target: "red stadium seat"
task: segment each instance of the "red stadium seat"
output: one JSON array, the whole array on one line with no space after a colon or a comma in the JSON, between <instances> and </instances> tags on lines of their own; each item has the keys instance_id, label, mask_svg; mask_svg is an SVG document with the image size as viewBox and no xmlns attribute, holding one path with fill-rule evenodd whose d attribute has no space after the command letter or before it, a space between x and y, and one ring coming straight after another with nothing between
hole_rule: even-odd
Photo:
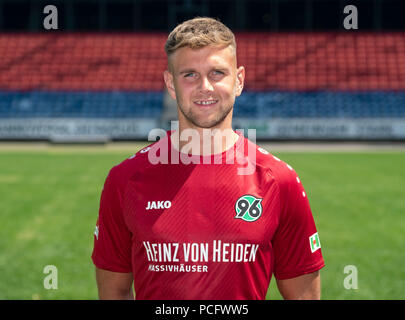
<instances>
[{"instance_id":1,"label":"red stadium seat","mask_svg":"<svg viewBox=\"0 0 405 320\"><path fill-rule=\"evenodd\" d=\"M333 33L241 33L236 35L238 48L238 63L245 66L247 71L245 88L249 90L284 89L290 90L339 89L357 90L368 89L405 89L405 33ZM0 85L1 89L45 88L63 90L102 90L111 88L127 90L163 90L162 72L166 69L166 59L163 48L167 35L157 33L108 34L58 34L57 36L48 34L0 34L0 53L2 51Z\"/></svg>"}]
</instances>

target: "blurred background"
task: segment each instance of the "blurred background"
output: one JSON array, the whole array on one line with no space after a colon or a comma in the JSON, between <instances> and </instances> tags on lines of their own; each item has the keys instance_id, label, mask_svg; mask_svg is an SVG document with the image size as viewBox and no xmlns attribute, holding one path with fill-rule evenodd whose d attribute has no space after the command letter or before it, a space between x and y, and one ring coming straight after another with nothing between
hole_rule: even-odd
<instances>
[{"instance_id":1,"label":"blurred background","mask_svg":"<svg viewBox=\"0 0 405 320\"><path fill-rule=\"evenodd\" d=\"M246 67L245 90L235 103L234 129L256 129L257 143L294 167L306 188L317 224L326 263L322 278L323 299L404 299L405 285L404 255L405 205L405 18L405 2L397 0L252 0L179 0L165 1L143 0L0 0L0 270L0 299L97 299L93 267L90 258L100 193L108 170L146 145L149 132L154 128L170 129L170 120L176 120L176 104L165 93L162 73L167 65L163 47L168 34L178 23L196 16L217 17L236 33L238 64ZM43 282L46 275L43 271L46 265L56 265L58 272L58 289L46 289ZM49 14L43 11L48 4L57 7L57 29L45 30L44 21ZM280 299L272 279L267 298ZM344 267L354 265L358 272L354 281ZM353 287L343 285L350 280Z\"/></svg>"},{"instance_id":2,"label":"blurred background","mask_svg":"<svg viewBox=\"0 0 405 320\"><path fill-rule=\"evenodd\" d=\"M396 140L405 138L405 35L404 2L391 0L359 1L296 0L214 1L203 0L165 1L106 1L75 0L51 2L57 9L57 29L45 32L43 8L50 3L46 1L1 0L0 5L0 27L3 32L0 37L0 139L38 139L56 141L146 139L151 128L162 127L169 129L169 121L177 115L165 97L162 73L166 66L166 59L163 47L169 31L184 20L198 15L217 17L237 33L238 63L247 69L245 92L236 103L234 128L256 128L258 139L373 139ZM350 4L357 9L357 29L346 30L344 26L344 8Z\"/></svg>"}]
</instances>

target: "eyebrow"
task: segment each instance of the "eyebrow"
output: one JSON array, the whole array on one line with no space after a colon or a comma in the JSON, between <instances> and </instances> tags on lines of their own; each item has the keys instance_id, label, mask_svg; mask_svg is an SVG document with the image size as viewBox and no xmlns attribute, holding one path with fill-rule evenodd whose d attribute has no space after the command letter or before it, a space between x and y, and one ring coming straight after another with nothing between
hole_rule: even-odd
<instances>
[{"instance_id":1,"label":"eyebrow","mask_svg":"<svg viewBox=\"0 0 405 320\"><path fill-rule=\"evenodd\" d=\"M189 68L190 69L186 69L179 72L180 76L182 74L193 73L198 72L195 69ZM221 66L216 66L212 68L212 70L216 70L224 72L224 73L228 71L229 70L225 67Z\"/></svg>"},{"instance_id":2,"label":"eyebrow","mask_svg":"<svg viewBox=\"0 0 405 320\"><path fill-rule=\"evenodd\" d=\"M192 69L186 69L181 71L180 70L179 74L184 74L196 72L196 70Z\"/></svg>"}]
</instances>

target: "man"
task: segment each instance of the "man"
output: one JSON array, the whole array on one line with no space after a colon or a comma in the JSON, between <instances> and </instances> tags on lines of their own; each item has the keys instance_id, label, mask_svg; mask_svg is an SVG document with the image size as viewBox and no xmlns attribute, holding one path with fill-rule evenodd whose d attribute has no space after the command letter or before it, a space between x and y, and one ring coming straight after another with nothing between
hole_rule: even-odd
<instances>
[{"instance_id":1,"label":"man","mask_svg":"<svg viewBox=\"0 0 405 320\"><path fill-rule=\"evenodd\" d=\"M168 68L163 75L169 94L178 102L178 129L111 169L105 183L101 198L92 258L95 265L100 299L133 299L132 284L134 280L136 299L264 299L273 273L280 292L285 299L320 299L320 270L324 265L318 235L305 191L293 168L231 129L234 99L242 93L245 75L243 66L237 67L235 38L232 32L219 21L209 18L194 18L176 27L168 37L165 48L168 58Z\"/></svg>"}]
</instances>

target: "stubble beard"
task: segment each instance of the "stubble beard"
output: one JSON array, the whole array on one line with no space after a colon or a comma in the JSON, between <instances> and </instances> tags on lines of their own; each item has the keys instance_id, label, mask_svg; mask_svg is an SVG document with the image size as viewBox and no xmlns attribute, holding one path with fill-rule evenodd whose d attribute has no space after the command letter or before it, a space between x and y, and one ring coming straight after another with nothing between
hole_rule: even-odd
<instances>
[{"instance_id":1,"label":"stubble beard","mask_svg":"<svg viewBox=\"0 0 405 320\"><path fill-rule=\"evenodd\" d=\"M233 105L227 106L224 108L221 106L213 119L209 120L203 119L198 119L202 116L199 116L193 112L192 107L187 113L184 109L181 104L182 103L178 103L178 107L183 116L194 126L200 128L208 129L217 127L217 126L223 122L232 110L233 109Z\"/></svg>"}]
</instances>

